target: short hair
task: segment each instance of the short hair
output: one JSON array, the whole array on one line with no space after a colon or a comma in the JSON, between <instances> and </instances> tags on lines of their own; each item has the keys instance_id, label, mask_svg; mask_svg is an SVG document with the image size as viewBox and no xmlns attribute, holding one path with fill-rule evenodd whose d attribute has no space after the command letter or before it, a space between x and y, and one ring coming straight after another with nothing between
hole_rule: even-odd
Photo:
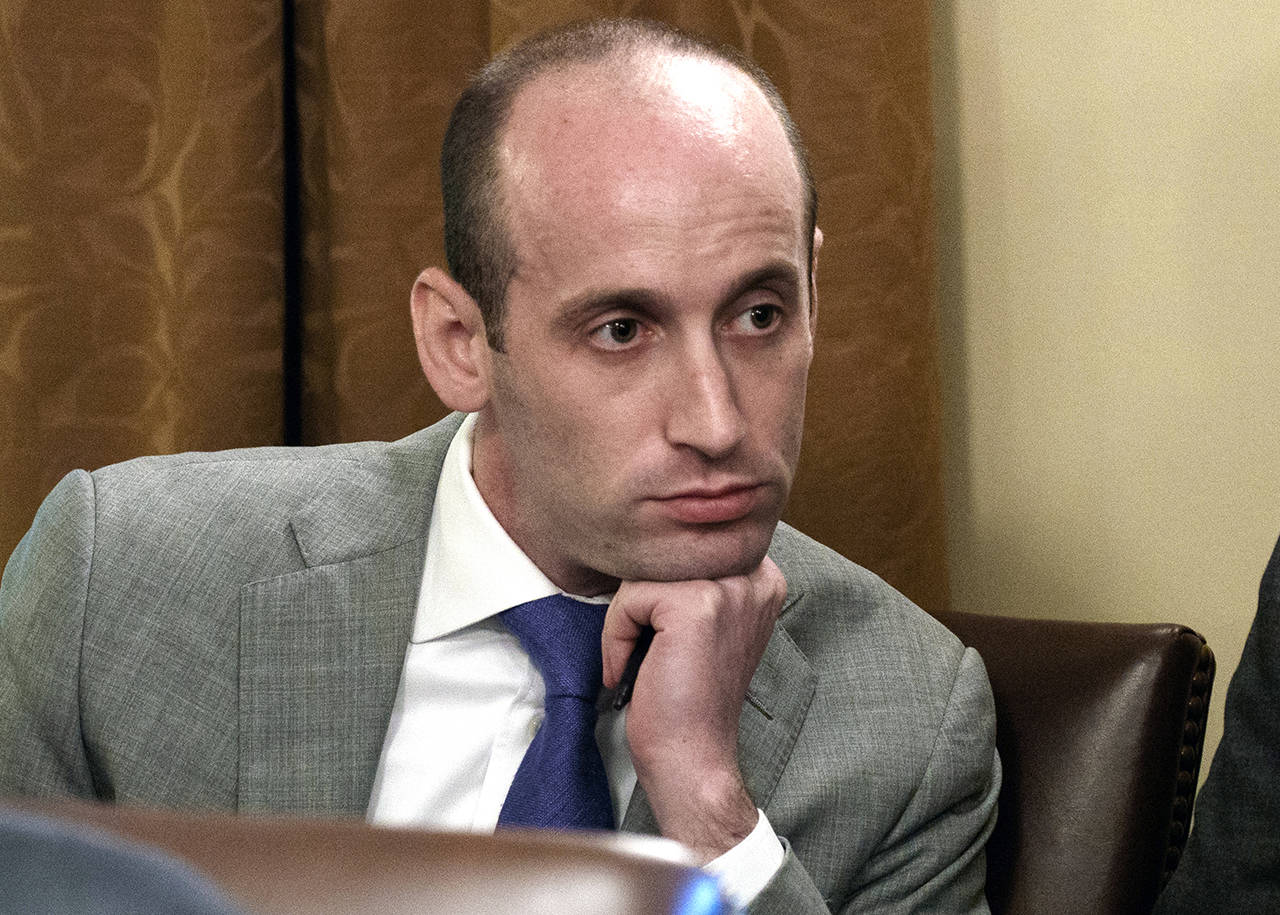
<instances>
[{"instance_id":1,"label":"short hair","mask_svg":"<svg viewBox=\"0 0 1280 915\"><path fill-rule=\"evenodd\" d=\"M530 37L498 55L468 82L453 110L443 141L441 162L446 260L453 278L478 302L490 347L501 351L507 287L516 269L516 253L506 225L498 147L517 94L539 76L555 69L657 51L723 62L747 76L761 90L782 125L802 181L811 270L813 235L817 213L817 194L805 147L780 93L760 66L737 50L659 22L640 19L605 19L575 22Z\"/></svg>"}]
</instances>

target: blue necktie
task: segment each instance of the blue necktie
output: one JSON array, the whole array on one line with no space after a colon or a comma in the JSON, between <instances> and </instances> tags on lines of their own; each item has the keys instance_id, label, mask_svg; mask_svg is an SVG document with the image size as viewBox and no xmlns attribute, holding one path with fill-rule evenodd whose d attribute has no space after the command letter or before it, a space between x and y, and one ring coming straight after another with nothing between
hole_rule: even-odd
<instances>
[{"instance_id":1,"label":"blue necktie","mask_svg":"<svg viewBox=\"0 0 1280 915\"><path fill-rule=\"evenodd\" d=\"M498 825L566 829L614 829L614 819L609 786L595 736L596 700L602 681L601 640L605 605L585 603L559 594L515 606L498 616L518 638L543 677L546 690L545 717L519 767L499 815Z\"/></svg>"}]
</instances>

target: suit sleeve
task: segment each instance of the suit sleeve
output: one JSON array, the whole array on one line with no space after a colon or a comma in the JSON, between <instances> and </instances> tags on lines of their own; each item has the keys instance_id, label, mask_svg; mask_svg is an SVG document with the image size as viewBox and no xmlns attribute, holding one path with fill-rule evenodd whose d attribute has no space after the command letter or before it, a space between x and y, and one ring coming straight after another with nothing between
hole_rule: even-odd
<instances>
[{"instance_id":1,"label":"suit sleeve","mask_svg":"<svg viewBox=\"0 0 1280 915\"><path fill-rule=\"evenodd\" d=\"M1194 825L1183 856L1156 905L1156 915L1183 915L1211 911L1280 912L1280 805L1276 796L1280 777L1280 712L1276 706L1280 688L1280 544L1278 540L1260 586L1258 609L1237 668L1227 688L1224 712L1224 731L1196 805Z\"/></svg>"},{"instance_id":2,"label":"suit sleeve","mask_svg":"<svg viewBox=\"0 0 1280 915\"><path fill-rule=\"evenodd\" d=\"M787 913L943 912L954 913L987 913L985 844L995 824L1001 772L995 745L995 715L993 699L983 663L975 651L964 650L924 773L903 813L855 880L851 898L827 901L805 872L802 862L788 849L781 870L749 908L753 915L783 915Z\"/></svg>"},{"instance_id":3,"label":"suit sleeve","mask_svg":"<svg viewBox=\"0 0 1280 915\"><path fill-rule=\"evenodd\" d=\"M64 478L43 503L32 526L11 555L0 584L0 794L93 796L93 782L84 750L79 721L79 675L81 642L95 528L94 482L89 474L77 470Z\"/></svg>"}]
</instances>

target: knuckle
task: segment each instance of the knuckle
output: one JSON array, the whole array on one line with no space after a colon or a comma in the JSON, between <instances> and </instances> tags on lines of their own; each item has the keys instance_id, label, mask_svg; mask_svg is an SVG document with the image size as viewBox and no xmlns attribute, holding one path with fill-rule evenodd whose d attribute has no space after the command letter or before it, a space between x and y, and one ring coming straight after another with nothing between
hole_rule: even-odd
<instances>
[{"instance_id":1,"label":"knuckle","mask_svg":"<svg viewBox=\"0 0 1280 915\"><path fill-rule=\"evenodd\" d=\"M716 611L733 602L733 592L731 582L725 579L707 581L701 590L702 604L707 611Z\"/></svg>"}]
</instances>

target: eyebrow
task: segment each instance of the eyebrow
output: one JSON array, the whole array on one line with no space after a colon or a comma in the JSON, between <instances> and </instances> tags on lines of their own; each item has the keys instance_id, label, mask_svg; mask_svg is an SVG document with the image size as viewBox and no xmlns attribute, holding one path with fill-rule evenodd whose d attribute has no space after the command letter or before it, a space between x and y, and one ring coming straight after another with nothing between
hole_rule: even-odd
<instances>
[{"instance_id":1,"label":"eyebrow","mask_svg":"<svg viewBox=\"0 0 1280 915\"><path fill-rule=\"evenodd\" d=\"M617 289L590 289L569 299L554 320L555 327L568 330L574 328L591 316L615 309L633 311L648 314L658 310L666 297L651 289L643 287L624 287ZM753 289L771 285L786 287L780 292L795 299L799 299L801 282L799 272L793 263L778 259L739 277L721 301L720 305L732 303Z\"/></svg>"},{"instance_id":2,"label":"eyebrow","mask_svg":"<svg viewBox=\"0 0 1280 915\"><path fill-rule=\"evenodd\" d=\"M782 292L798 300L801 289L801 279L799 271L794 264L788 261L778 260L767 264L745 275L733 286L729 295L725 298L724 302L732 302L754 289L766 286L786 287Z\"/></svg>"}]
</instances>

